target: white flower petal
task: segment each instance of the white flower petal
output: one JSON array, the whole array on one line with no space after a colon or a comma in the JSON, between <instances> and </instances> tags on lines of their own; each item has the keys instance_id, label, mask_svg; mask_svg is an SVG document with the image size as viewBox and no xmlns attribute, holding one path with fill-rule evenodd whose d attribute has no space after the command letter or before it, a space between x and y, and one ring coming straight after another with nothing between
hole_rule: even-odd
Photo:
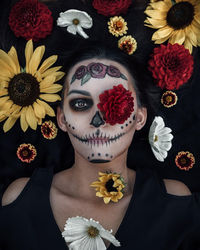
<instances>
[{"instance_id":1,"label":"white flower petal","mask_svg":"<svg viewBox=\"0 0 200 250\"><path fill-rule=\"evenodd\" d=\"M74 35L76 35L77 31L77 27L76 26L72 24L73 25L68 26L67 29L68 32Z\"/></svg>"},{"instance_id":2,"label":"white flower petal","mask_svg":"<svg viewBox=\"0 0 200 250\"><path fill-rule=\"evenodd\" d=\"M77 25L77 31L80 35L86 39L89 37L83 30L81 26L79 25Z\"/></svg>"},{"instance_id":3,"label":"white flower petal","mask_svg":"<svg viewBox=\"0 0 200 250\"><path fill-rule=\"evenodd\" d=\"M96 239L97 249L97 250L100 249L105 250L106 248L105 244L101 237L99 237Z\"/></svg>"},{"instance_id":4,"label":"white flower petal","mask_svg":"<svg viewBox=\"0 0 200 250\"><path fill-rule=\"evenodd\" d=\"M100 231L100 236L105 239L111 242L112 244L116 246L120 246L120 242L117 240L116 239L108 230L104 230Z\"/></svg>"},{"instance_id":5,"label":"white flower petal","mask_svg":"<svg viewBox=\"0 0 200 250\"><path fill-rule=\"evenodd\" d=\"M149 142L151 146L151 148L157 160L162 161L166 158L168 153L167 152L171 149L172 145L171 140L172 142L173 136L170 132L173 130L169 129L171 128L165 127L165 124L163 118L159 116L156 116L150 128L149 133Z\"/></svg>"}]
</instances>

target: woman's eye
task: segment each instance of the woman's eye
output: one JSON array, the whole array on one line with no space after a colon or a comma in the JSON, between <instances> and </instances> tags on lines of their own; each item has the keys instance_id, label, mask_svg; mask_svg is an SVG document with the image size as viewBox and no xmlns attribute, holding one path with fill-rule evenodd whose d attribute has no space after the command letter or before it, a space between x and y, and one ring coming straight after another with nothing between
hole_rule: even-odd
<instances>
[{"instance_id":1,"label":"woman's eye","mask_svg":"<svg viewBox=\"0 0 200 250\"><path fill-rule=\"evenodd\" d=\"M71 100L69 104L70 104L71 108L76 111L83 111L88 109L93 105L93 101L90 99L73 99L75 100Z\"/></svg>"}]
</instances>

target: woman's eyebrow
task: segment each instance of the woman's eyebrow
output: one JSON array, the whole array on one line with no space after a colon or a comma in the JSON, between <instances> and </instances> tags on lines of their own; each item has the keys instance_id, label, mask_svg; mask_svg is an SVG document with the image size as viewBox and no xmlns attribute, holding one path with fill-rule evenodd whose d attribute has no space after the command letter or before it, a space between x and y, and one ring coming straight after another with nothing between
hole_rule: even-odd
<instances>
[{"instance_id":1,"label":"woman's eyebrow","mask_svg":"<svg viewBox=\"0 0 200 250\"><path fill-rule=\"evenodd\" d=\"M80 90L71 90L70 92L69 90L68 96L71 94L76 93L77 94L81 94L87 96L91 96L91 95L88 91Z\"/></svg>"}]
</instances>

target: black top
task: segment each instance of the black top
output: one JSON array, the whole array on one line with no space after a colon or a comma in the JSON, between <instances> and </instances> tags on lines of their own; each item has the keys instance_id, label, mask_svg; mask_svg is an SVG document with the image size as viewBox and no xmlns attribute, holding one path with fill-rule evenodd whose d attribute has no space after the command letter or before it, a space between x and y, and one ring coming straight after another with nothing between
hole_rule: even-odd
<instances>
[{"instance_id":1,"label":"black top","mask_svg":"<svg viewBox=\"0 0 200 250\"><path fill-rule=\"evenodd\" d=\"M120 226L115 236L121 242L121 247L117 248L110 244L109 250L115 249L132 250L175 250L179 249L181 242L195 231L200 221L197 211L198 208L195 194L188 196L178 196L167 194L163 181L159 178L154 170L142 168L136 171L136 179L133 194L126 213ZM0 245L2 250L67 250L68 248L55 221L50 204L49 195L53 174L53 169L39 168L34 171L32 176L16 200L9 204L0 208Z\"/></svg>"}]
</instances>

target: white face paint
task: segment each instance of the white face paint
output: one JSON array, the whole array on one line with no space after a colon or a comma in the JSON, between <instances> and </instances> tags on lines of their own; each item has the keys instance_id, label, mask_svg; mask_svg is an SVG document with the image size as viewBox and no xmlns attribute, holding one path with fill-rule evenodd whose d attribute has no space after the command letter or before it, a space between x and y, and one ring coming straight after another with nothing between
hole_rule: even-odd
<instances>
[{"instance_id":1,"label":"white face paint","mask_svg":"<svg viewBox=\"0 0 200 250\"><path fill-rule=\"evenodd\" d=\"M67 79L68 89L66 90L63 108L64 115L66 120L67 131L74 148L77 153L87 160L93 162L104 162L111 161L127 150L132 140L135 131L138 106L137 107L136 94L132 84L132 80L131 76L123 66L113 61L104 59L89 59L91 60L86 60L79 63L74 66L69 73ZM119 84L122 84L124 88L132 92L132 95L134 99L134 110L129 118L122 124L111 125L103 121L103 116L97 107L99 100L99 95L103 93L106 90L112 89ZM82 65L86 66L93 62L97 63L102 63L106 65L112 65L118 68L120 71L128 80L120 78L112 77L106 74L104 78L91 78L81 86L81 79L72 80L74 81L71 85L70 83L74 74L78 67ZM94 122L94 118L99 121L98 125Z\"/></svg>"}]
</instances>

